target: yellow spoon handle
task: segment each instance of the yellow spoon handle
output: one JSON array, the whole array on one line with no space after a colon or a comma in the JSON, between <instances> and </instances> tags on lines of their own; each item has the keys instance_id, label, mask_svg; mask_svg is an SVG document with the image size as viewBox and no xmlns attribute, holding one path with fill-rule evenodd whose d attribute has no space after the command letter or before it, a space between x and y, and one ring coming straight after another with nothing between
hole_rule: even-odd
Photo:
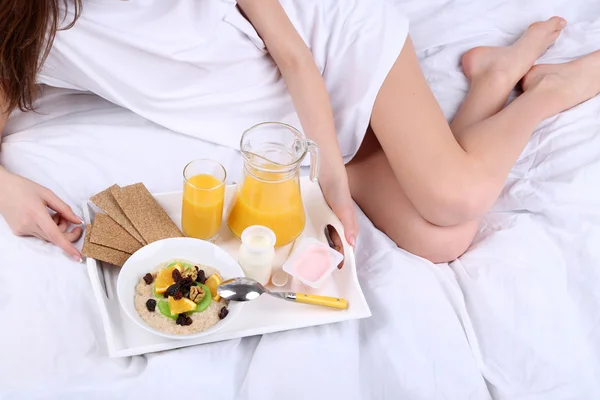
<instances>
[{"instance_id":1,"label":"yellow spoon handle","mask_svg":"<svg viewBox=\"0 0 600 400\"><path fill-rule=\"evenodd\" d=\"M341 298L330 297L314 295L307 294L301 293L296 293L296 302L308 304L315 305L330 307L340 309L346 309L348 305L347 301Z\"/></svg>"}]
</instances>

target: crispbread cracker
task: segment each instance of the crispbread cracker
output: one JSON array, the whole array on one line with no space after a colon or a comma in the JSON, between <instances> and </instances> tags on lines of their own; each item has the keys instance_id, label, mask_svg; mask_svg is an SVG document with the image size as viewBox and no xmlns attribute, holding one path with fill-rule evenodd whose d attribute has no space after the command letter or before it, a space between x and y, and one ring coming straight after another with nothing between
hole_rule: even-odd
<instances>
[{"instance_id":1,"label":"crispbread cracker","mask_svg":"<svg viewBox=\"0 0 600 400\"><path fill-rule=\"evenodd\" d=\"M83 255L94 259L112 264L116 266L122 267L127 260L132 255L121 251L98 245L90 242L90 238L93 230L93 225L87 225L82 252Z\"/></svg>"},{"instance_id":2,"label":"crispbread cracker","mask_svg":"<svg viewBox=\"0 0 600 400\"><path fill-rule=\"evenodd\" d=\"M121 188L117 187L111 187L111 193L122 210L147 243L151 243L158 240L184 236L167 214L150 193L142 182Z\"/></svg>"},{"instance_id":3,"label":"crispbread cracker","mask_svg":"<svg viewBox=\"0 0 600 400\"><path fill-rule=\"evenodd\" d=\"M147 243L129 220L114 198L111 192L112 188L119 188L119 186L115 184L107 189L93 196L90 200L122 227L139 242L143 245Z\"/></svg>"},{"instance_id":4,"label":"crispbread cracker","mask_svg":"<svg viewBox=\"0 0 600 400\"><path fill-rule=\"evenodd\" d=\"M96 214L93 225L92 233L90 237L90 242L99 245L132 254L141 248L142 244L140 243L122 227L111 218L104 214Z\"/></svg>"}]
</instances>

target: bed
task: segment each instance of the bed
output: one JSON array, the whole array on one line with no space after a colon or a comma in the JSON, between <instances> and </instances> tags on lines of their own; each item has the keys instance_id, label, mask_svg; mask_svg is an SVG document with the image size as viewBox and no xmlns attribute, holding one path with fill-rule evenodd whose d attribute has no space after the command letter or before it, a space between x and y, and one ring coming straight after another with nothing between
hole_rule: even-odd
<instances>
[{"instance_id":1,"label":"bed","mask_svg":"<svg viewBox=\"0 0 600 400\"><path fill-rule=\"evenodd\" d=\"M503 193L482 224L476 239L467 253L454 263L435 265L399 249L359 212L361 232L356 254L361 284L373 314L371 318L123 359L108 359L100 320L84 266L73 263L56 248L32 238L16 238L0 218L0 284L2 288L0 343L0 399L147 399L184 396L215 399L515 399L600 399L600 162L600 96L543 123L538 128L507 181ZM45 88L37 114L14 113L4 133L0 162L10 170L49 187L78 211L85 198L114 183L124 184L143 181L152 192L179 190L181 170L188 159L206 156L196 139L169 131L90 94ZM447 117L451 119L468 87L460 69L460 55L473 46L510 44L530 22L561 14L570 24L541 62L564 62L600 48L600 3L588 0L428 0L395 0L411 20L411 34L429 82ZM232 150L215 156L231 171L241 171L239 156Z\"/></svg>"}]
</instances>

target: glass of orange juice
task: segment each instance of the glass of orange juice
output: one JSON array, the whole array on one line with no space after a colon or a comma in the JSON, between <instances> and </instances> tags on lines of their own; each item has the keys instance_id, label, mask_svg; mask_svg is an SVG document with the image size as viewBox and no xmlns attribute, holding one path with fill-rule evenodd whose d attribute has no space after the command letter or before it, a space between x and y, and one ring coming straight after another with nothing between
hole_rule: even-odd
<instances>
[{"instance_id":1,"label":"glass of orange juice","mask_svg":"<svg viewBox=\"0 0 600 400\"><path fill-rule=\"evenodd\" d=\"M201 159L189 162L183 170L184 180L182 215L182 226L183 232L186 236L213 242L217 239L222 222L225 192L226 170L221 164L215 161L206 159Z\"/></svg>"}]
</instances>

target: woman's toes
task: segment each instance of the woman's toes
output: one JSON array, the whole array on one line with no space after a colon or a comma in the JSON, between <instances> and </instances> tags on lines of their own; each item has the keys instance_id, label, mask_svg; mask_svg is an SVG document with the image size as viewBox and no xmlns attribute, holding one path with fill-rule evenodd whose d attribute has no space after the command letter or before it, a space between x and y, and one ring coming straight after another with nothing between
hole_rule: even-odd
<instances>
[{"instance_id":1,"label":"woman's toes","mask_svg":"<svg viewBox=\"0 0 600 400\"><path fill-rule=\"evenodd\" d=\"M561 31L565 27L567 23L565 19L561 17L555 16L545 21L536 22L530 25L527 32L535 32L539 34L549 34L557 31Z\"/></svg>"}]
</instances>

